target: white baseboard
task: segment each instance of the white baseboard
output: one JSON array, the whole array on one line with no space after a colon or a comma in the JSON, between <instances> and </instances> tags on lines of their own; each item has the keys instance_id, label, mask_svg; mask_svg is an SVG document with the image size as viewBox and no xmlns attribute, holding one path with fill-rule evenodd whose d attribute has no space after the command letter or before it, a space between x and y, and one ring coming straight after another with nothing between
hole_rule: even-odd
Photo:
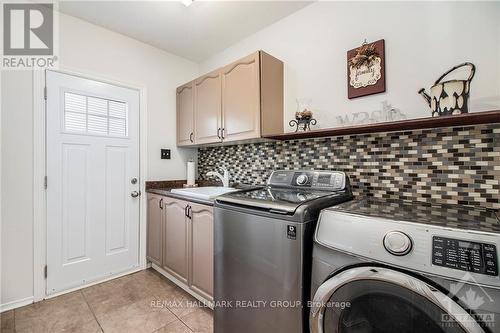
<instances>
[{"instance_id":1,"label":"white baseboard","mask_svg":"<svg viewBox=\"0 0 500 333\"><path fill-rule=\"evenodd\" d=\"M152 262L151 267L158 272L174 283L179 287L192 296L201 302L206 306L212 309L213 311L213 302L203 297L192 290L181 281L157 265L153 263Z\"/></svg>"},{"instance_id":2,"label":"white baseboard","mask_svg":"<svg viewBox=\"0 0 500 333\"><path fill-rule=\"evenodd\" d=\"M17 308L27 305L32 304L34 299L33 296L31 296L26 298L18 300L17 300L3 304L0 304L0 313L11 310Z\"/></svg>"},{"instance_id":3,"label":"white baseboard","mask_svg":"<svg viewBox=\"0 0 500 333\"><path fill-rule=\"evenodd\" d=\"M139 272L147 267L139 267L139 268L120 273L107 278L96 281L83 285L73 288L56 293L50 295L46 295L43 299L48 299L56 297L65 294L82 289L98 284L105 282L134 273ZM14 301L0 305L0 313L34 303L34 297L33 296L22 299Z\"/></svg>"}]
</instances>

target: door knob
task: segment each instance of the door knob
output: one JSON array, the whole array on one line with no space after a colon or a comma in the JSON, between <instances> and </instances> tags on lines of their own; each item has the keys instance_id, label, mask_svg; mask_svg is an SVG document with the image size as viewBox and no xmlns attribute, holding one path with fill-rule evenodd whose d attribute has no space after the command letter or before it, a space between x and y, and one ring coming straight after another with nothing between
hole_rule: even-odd
<instances>
[{"instance_id":1,"label":"door knob","mask_svg":"<svg viewBox=\"0 0 500 333\"><path fill-rule=\"evenodd\" d=\"M140 190L139 192L137 191L132 191L131 194L131 196L135 198L139 196L140 194Z\"/></svg>"}]
</instances>

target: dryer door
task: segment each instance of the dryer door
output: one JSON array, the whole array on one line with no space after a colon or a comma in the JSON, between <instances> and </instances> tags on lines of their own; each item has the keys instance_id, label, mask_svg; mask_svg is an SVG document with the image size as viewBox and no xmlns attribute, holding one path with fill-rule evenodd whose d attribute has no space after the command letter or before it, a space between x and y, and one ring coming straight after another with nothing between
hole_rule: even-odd
<instances>
[{"instance_id":1,"label":"dryer door","mask_svg":"<svg viewBox=\"0 0 500 333\"><path fill-rule=\"evenodd\" d=\"M310 323L311 333L399 333L403 332L428 333L484 333L483 329L467 312L454 301L443 293L424 282L414 277L397 271L378 267L356 267L342 272L330 278L319 287L313 299L310 317Z\"/></svg>"}]
</instances>

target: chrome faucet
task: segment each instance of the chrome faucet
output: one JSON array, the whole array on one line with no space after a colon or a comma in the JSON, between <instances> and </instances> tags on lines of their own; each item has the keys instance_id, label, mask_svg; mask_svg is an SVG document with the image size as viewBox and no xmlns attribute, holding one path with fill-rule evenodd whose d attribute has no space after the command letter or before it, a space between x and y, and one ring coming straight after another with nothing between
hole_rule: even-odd
<instances>
[{"instance_id":1,"label":"chrome faucet","mask_svg":"<svg viewBox=\"0 0 500 333\"><path fill-rule=\"evenodd\" d=\"M206 173L206 176L214 176L218 178L222 181L224 187L229 187L229 173L227 169L223 167L219 168L222 169L224 173L222 176L219 172L214 171L210 171Z\"/></svg>"}]
</instances>

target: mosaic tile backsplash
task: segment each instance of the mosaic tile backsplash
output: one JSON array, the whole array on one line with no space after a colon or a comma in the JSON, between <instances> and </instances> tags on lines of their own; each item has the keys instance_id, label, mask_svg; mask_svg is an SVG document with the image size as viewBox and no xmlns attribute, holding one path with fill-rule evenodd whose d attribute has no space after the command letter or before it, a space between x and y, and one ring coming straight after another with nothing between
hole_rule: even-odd
<instances>
[{"instance_id":1,"label":"mosaic tile backsplash","mask_svg":"<svg viewBox=\"0 0 500 333\"><path fill-rule=\"evenodd\" d=\"M346 172L350 178L354 193L387 199L469 205L496 209L500 209L500 123L474 126L442 128L310 139L281 141L200 148L198 156L198 172L200 179L207 179L206 172L214 170L216 166L224 166L230 171L232 183L264 184L273 170L283 169L338 170Z\"/></svg>"}]
</instances>

